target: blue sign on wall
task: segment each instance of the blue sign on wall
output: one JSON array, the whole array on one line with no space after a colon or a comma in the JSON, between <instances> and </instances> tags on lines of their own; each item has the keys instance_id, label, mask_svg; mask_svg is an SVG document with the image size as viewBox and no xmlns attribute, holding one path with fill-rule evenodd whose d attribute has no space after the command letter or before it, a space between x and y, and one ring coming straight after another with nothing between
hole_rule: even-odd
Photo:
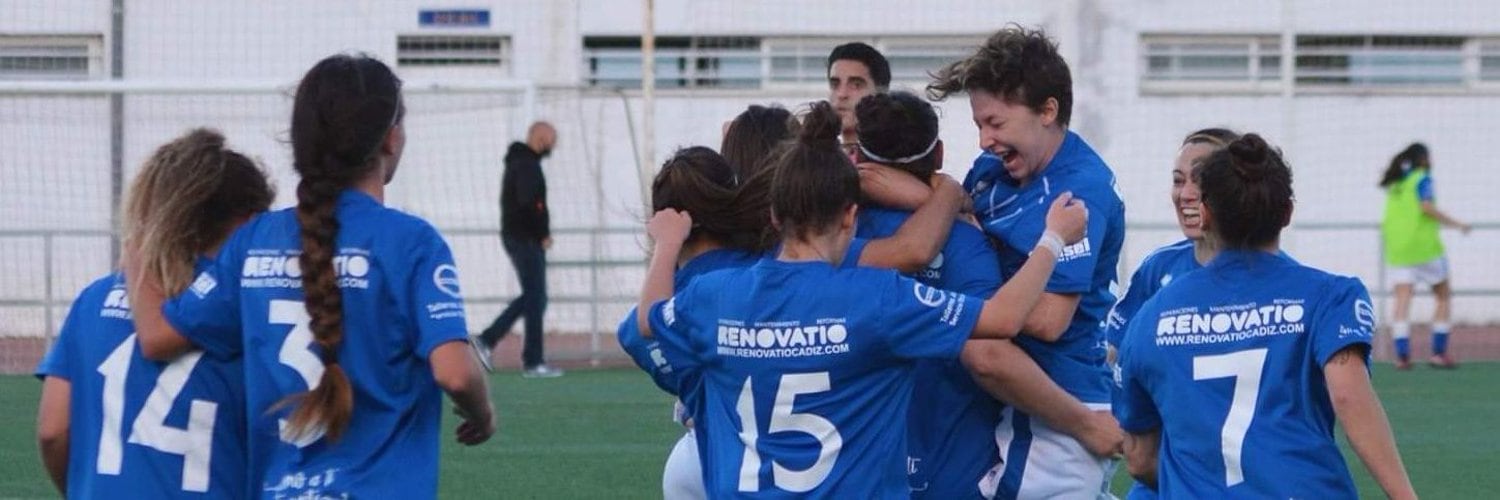
<instances>
[{"instance_id":1,"label":"blue sign on wall","mask_svg":"<svg viewBox=\"0 0 1500 500\"><path fill-rule=\"evenodd\" d=\"M447 10L419 10L419 26L424 27L490 27L490 11L486 9L449 9Z\"/></svg>"}]
</instances>

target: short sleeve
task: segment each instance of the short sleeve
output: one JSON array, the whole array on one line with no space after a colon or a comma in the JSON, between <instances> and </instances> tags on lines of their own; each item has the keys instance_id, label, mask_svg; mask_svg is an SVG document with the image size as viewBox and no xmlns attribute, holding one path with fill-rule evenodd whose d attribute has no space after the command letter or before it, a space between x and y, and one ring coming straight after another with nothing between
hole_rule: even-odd
<instances>
[{"instance_id":1,"label":"short sleeve","mask_svg":"<svg viewBox=\"0 0 1500 500\"><path fill-rule=\"evenodd\" d=\"M943 258L944 273L952 273L956 275L951 283L943 286L951 286L953 291L976 297L988 297L996 293L1002 281L1002 273L998 256L985 240L983 235L976 230L972 243L955 249L953 258ZM968 231L959 227L955 227L953 232ZM950 242L955 241L950 235Z\"/></svg>"},{"instance_id":2,"label":"short sleeve","mask_svg":"<svg viewBox=\"0 0 1500 500\"><path fill-rule=\"evenodd\" d=\"M641 334L637 318L637 310L633 306L617 328L617 337L622 349L638 367L647 373L657 387L670 394L678 395L682 387L681 372L677 367L693 365L686 358L688 354L672 347L673 343L666 346L657 339L646 339Z\"/></svg>"},{"instance_id":3,"label":"short sleeve","mask_svg":"<svg viewBox=\"0 0 1500 500\"><path fill-rule=\"evenodd\" d=\"M87 289L75 299L70 311L63 324L58 336L40 362L35 370L34 374L39 380L48 377L55 377L66 380L73 380L76 374L74 364L77 357L73 352L78 334L76 330L82 327L80 323L84 321L83 315L86 308L81 305L88 301L89 294Z\"/></svg>"},{"instance_id":4,"label":"short sleeve","mask_svg":"<svg viewBox=\"0 0 1500 500\"><path fill-rule=\"evenodd\" d=\"M1119 374L1116 382L1120 389L1117 393L1117 399L1112 406L1112 410L1122 429L1133 434L1143 434L1160 428L1162 423L1159 411L1149 392L1147 382L1148 372L1151 362L1144 356L1149 356L1154 338L1151 321L1131 321L1124 337L1119 356Z\"/></svg>"},{"instance_id":5,"label":"short sleeve","mask_svg":"<svg viewBox=\"0 0 1500 500\"><path fill-rule=\"evenodd\" d=\"M1435 201L1432 179L1430 176L1426 176L1419 181L1417 187L1417 193L1420 201L1427 202Z\"/></svg>"},{"instance_id":6,"label":"short sleeve","mask_svg":"<svg viewBox=\"0 0 1500 500\"><path fill-rule=\"evenodd\" d=\"M1090 214L1084 239L1074 244L1064 247L1046 287L1046 292L1067 294L1078 293L1085 293L1091 290L1093 282L1093 275L1108 232L1110 219L1099 204L1079 198L1088 209ZM1038 239L1045 229L1042 228L1037 231ZM1047 201L1048 207L1055 197L1050 197ZM1038 219L1039 223L1045 224L1045 217Z\"/></svg>"},{"instance_id":7,"label":"short sleeve","mask_svg":"<svg viewBox=\"0 0 1500 500\"><path fill-rule=\"evenodd\" d=\"M683 314L691 309L691 295L698 287L692 285L672 298L653 305L648 317L654 341L649 344L650 368L643 367L660 386L664 381L669 387L662 387L672 394L681 396L692 391L688 384L700 379L700 371L704 361L700 352L694 348L692 321Z\"/></svg>"},{"instance_id":8,"label":"short sleeve","mask_svg":"<svg viewBox=\"0 0 1500 500\"><path fill-rule=\"evenodd\" d=\"M465 309L461 292L458 271L446 241L430 225L422 224L420 233L413 235L409 241L415 243L408 253L410 274L405 278L404 289L398 295L404 298L407 316L414 319L416 353L423 358L427 358L435 348L445 343L455 341L467 341L467 329Z\"/></svg>"},{"instance_id":9,"label":"short sleeve","mask_svg":"<svg viewBox=\"0 0 1500 500\"><path fill-rule=\"evenodd\" d=\"M1138 311L1143 303L1152 295L1149 285L1148 266L1144 264L1132 276L1126 293L1114 306L1106 318L1104 332L1106 341L1112 346L1118 347L1122 346L1130 320Z\"/></svg>"},{"instance_id":10,"label":"short sleeve","mask_svg":"<svg viewBox=\"0 0 1500 500\"><path fill-rule=\"evenodd\" d=\"M166 321L180 334L196 346L217 356L231 358L238 356L243 350L242 340L243 336L239 299L240 259L233 249L237 245L226 244L216 260L210 265L202 269L189 286L183 293L164 302L161 311Z\"/></svg>"},{"instance_id":11,"label":"short sleeve","mask_svg":"<svg viewBox=\"0 0 1500 500\"><path fill-rule=\"evenodd\" d=\"M840 267L846 269L858 267L860 259L869 242L867 238L856 237L851 239L850 243L841 262Z\"/></svg>"},{"instance_id":12,"label":"short sleeve","mask_svg":"<svg viewBox=\"0 0 1500 500\"><path fill-rule=\"evenodd\" d=\"M1376 326L1374 312L1368 292L1358 279L1340 277L1333 281L1324 296L1327 301L1317 312L1311 325L1314 355L1317 365L1321 367L1336 353L1352 345L1363 345L1367 348L1364 361L1369 364L1369 349Z\"/></svg>"},{"instance_id":13,"label":"short sleeve","mask_svg":"<svg viewBox=\"0 0 1500 500\"><path fill-rule=\"evenodd\" d=\"M983 301L963 294L931 287L890 272L889 277L894 283L871 283L870 289L886 289L883 303L879 304L881 333L886 336L886 343L896 357L911 359L952 359L958 356L964 343L968 340L978 320Z\"/></svg>"}]
</instances>

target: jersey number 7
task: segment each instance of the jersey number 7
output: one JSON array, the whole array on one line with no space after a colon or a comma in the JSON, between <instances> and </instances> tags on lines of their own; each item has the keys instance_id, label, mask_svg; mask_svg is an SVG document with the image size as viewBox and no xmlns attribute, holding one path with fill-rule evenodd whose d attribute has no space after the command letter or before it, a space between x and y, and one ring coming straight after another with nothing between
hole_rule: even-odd
<instances>
[{"instance_id":1,"label":"jersey number 7","mask_svg":"<svg viewBox=\"0 0 1500 500\"><path fill-rule=\"evenodd\" d=\"M1267 349L1260 348L1219 355L1193 357L1193 375L1195 381L1231 377L1236 378L1230 407L1221 431L1221 450L1225 471L1226 486L1234 486L1243 482L1244 477L1241 459L1244 440L1255 414Z\"/></svg>"}]
</instances>

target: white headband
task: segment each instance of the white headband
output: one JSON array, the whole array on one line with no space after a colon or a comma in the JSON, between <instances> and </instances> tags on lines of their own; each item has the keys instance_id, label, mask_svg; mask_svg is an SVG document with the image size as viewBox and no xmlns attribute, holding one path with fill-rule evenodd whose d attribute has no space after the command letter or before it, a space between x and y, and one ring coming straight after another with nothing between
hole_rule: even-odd
<instances>
[{"instance_id":1,"label":"white headband","mask_svg":"<svg viewBox=\"0 0 1500 500\"><path fill-rule=\"evenodd\" d=\"M859 146L861 152L868 158L877 162L889 164L897 164L908 163L925 157L933 151L939 141L938 137L933 140L922 152L905 157L892 159L885 158L872 152L861 143Z\"/></svg>"}]
</instances>

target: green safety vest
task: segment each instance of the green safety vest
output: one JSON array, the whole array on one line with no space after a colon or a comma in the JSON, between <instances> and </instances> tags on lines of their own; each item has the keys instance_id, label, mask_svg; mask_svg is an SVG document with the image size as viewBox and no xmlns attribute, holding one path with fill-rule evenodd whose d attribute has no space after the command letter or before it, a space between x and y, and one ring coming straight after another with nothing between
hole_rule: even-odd
<instances>
[{"instance_id":1,"label":"green safety vest","mask_svg":"<svg viewBox=\"0 0 1500 500\"><path fill-rule=\"evenodd\" d=\"M1425 169L1417 169L1410 172L1401 180L1387 188L1387 197L1382 224L1382 232L1386 263L1395 266L1414 266L1435 260L1444 255L1444 249L1439 237L1440 222L1423 212L1417 186L1429 176Z\"/></svg>"}]
</instances>

